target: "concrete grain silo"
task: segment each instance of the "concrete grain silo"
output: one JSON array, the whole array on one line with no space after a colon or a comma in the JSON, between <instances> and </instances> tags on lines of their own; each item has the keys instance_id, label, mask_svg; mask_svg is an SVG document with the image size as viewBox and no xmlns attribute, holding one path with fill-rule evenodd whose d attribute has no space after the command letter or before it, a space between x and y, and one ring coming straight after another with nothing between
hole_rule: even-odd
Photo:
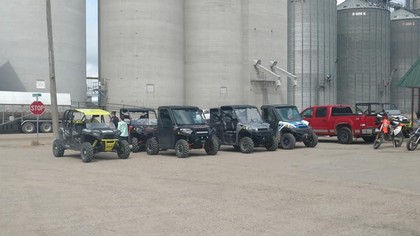
<instances>
[{"instance_id":1,"label":"concrete grain silo","mask_svg":"<svg viewBox=\"0 0 420 236\"><path fill-rule=\"evenodd\" d=\"M405 9L397 9L391 13L391 74L392 78L391 87L391 102L396 104L401 111L407 113L411 111L411 99L412 91L408 88L400 88L398 85L399 81L420 56L420 16ZM415 99L415 108L417 109L418 99Z\"/></svg>"},{"instance_id":2,"label":"concrete grain silo","mask_svg":"<svg viewBox=\"0 0 420 236\"><path fill-rule=\"evenodd\" d=\"M259 106L263 104L287 104L287 83L288 79L285 73L283 73L277 68L287 70L287 4L288 0L265 0L255 1L247 0L243 2L243 51L244 77L249 79L243 79L244 98L243 103L256 105ZM258 67L254 67L255 60L261 60L261 65L280 76L279 78L268 72ZM277 64L274 68L273 64L274 60Z\"/></svg>"},{"instance_id":3,"label":"concrete grain silo","mask_svg":"<svg viewBox=\"0 0 420 236\"><path fill-rule=\"evenodd\" d=\"M303 109L309 106L315 105L332 104L336 102L337 95L336 88L336 61L337 55L336 34L337 30L336 25L337 16L336 5L336 0L319 0L315 1L295 0L288 1L289 22L288 26L288 70L297 76L297 84L294 84L290 79L288 85L288 104L295 104L298 108Z\"/></svg>"},{"instance_id":4,"label":"concrete grain silo","mask_svg":"<svg viewBox=\"0 0 420 236\"><path fill-rule=\"evenodd\" d=\"M338 49L337 53L338 59L337 75L338 83L338 92L337 103L353 105L359 102L389 102L390 98L390 88L389 84L390 78L390 13L388 9L381 4L375 4L359 0L347 0L338 6L337 20L338 36L337 43Z\"/></svg>"},{"instance_id":5,"label":"concrete grain silo","mask_svg":"<svg viewBox=\"0 0 420 236\"><path fill-rule=\"evenodd\" d=\"M286 58L287 52L286 35L287 13L286 8L287 0L268 0L260 1L238 0L227 1L223 0L185 0L185 86L186 104L208 107L230 104L251 104L260 105L264 103L286 103L286 81L281 89L276 87L275 80L268 71L256 71L254 60L260 60L269 68L270 61L277 61L279 66L286 69Z\"/></svg>"},{"instance_id":6,"label":"concrete grain silo","mask_svg":"<svg viewBox=\"0 0 420 236\"><path fill-rule=\"evenodd\" d=\"M131 0L121 1L99 0L99 74L101 85L101 103L110 106L117 104L145 106L155 107L167 104L180 105L184 104L184 32L183 28L184 14L184 0L161 0L157 1L145 0Z\"/></svg>"},{"instance_id":7,"label":"concrete grain silo","mask_svg":"<svg viewBox=\"0 0 420 236\"><path fill-rule=\"evenodd\" d=\"M46 13L46 2L29 0L0 0L0 13L1 17L0 24L0 91L41 92L49 92L49 70ZM86 102L86 8L84 0L53 0L51 4L54 47L55 57L55 65L57 92L62 93L70 93L72 101L81 102Z\"/></svg>"},{"instance_id":8,"label":"concrete grain silo","mask_svg":"<svg viewBox=\"0 0 420 236\"><path fill-rule=\"evenodd\" d=\"M420 0L406 0L406 8L415 12L418 14L420 14Z\"/></svg>"},{"instance_id":9,"label":"concrete grain silo","mask_svg":"<svg viewBox=\"0 0 420 236\"><path fill-rule=\"evenodd\" d=\"M210 1L206 0L185 0L185 93L187 105L198 105L204 107L234 103L241 103L243 99L243 85L245 81L242 63L243 38L242 31L242 0L234 0L230 1L220 0L214 0Z\"/></svg>"}]
</instances>

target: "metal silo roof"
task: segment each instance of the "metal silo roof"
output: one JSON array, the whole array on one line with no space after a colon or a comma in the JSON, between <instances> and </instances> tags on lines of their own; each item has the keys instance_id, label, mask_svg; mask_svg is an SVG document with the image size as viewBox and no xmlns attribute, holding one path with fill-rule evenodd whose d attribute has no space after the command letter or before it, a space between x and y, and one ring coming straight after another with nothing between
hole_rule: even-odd
<instances>
[{"instance_id":1,"label":"metal silo roof","mask_svg":"<svg viewBox=\"0 0 420 236\"><path fill-rule=\"evenodd\" d=\"M420 87L420 58L418 58L418 59L411 67L401 79L399 83L400 88L401 87L418 88Z\"/></svg>"},{"instance_id":2,"label":"metal silo roof","mask_svg":"<svg viewBox=\"0 0 420 236\"><path fill-rule=\"evenodd\" d=\"M379 9L387 9L382 5L380 5L373 3L360 0L347 0L337 6L337 10L357 9L364 9L368 8Z\"/></svg>"},{"instance_id":3,"label":"metal silo roof","mask_svg":"<svg viewBox=\"0 0 420 236\"><path fill-rule=\"evenodd\" d=\"M412 19L416 19L420 18L420 16L417 14L406 9L402 8L396 10L391 13L391 20L395 20Z\"/></svg>"}]
</instances>

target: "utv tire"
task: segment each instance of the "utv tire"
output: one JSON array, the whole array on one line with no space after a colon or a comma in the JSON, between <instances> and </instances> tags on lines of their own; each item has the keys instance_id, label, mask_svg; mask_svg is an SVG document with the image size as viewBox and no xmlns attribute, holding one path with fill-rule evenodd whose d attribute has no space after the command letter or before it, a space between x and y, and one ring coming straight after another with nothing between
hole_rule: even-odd
<instances>
[{"instance_id":1,"label":"utv tire","mask_svg":"<svg viewBox=\"0 0 420 236\"><path fill-rule=\"evenodd\" d=\"M307 147L315 147L318 143L318 136L314 133L313 133L310 138L306 141L304 141L304 145Z\"/></svg>"},{"instance_id":2,"label":"utv tire","mask_svg":"<svg viewBox=\"0 0 420 236\"><path fill-rule=\"evenodd\" d=\"M343 127L338 130L337 136L339 143L345 144L349 144L352 143L353 139L352 131L347 127Z\"/></svg>"},{"instance_id":3,"label":"utv tire","mask_svg":"<svg viewBox=\"0 0 420 236\"><path fill-rule=\"evenodd\" d=\"M365 136L361 138L367 143L373 143L375 141L376 137L374 136Z\"/></svg>"},{"instance_id":4,"label":"utv tire","mask_svg":"<svg viewBox=\"0 0 420 236\"><path fill-rule=\"evenodd\" d=\"M417 141L418 137L416 136L412 136L407 143L407 149L410 151L412 151L416 149L418 145Z\"/></svg>"},{"instance_id":5,"label":"utv tire","mask_svg":"<svg viewBox=\"0 0 420 236\"><path fill-rule=\"evenodd\" d=\"M296 144L296 140L292 133L283 133L280 138L280 146L284 149L294 149Z\"/></svg>"},{"instance_id":6,"label":"utv tire","mask_svg":"<svg viewBox=\"0 0 420 236\"><path fill-rule=\"evenodd\" d=\"M130 149L129 144L126 140L122 140L118 142L117 153L119 158L122 159L127 159L130 155Z\"/></svg>"},{"instance_id":7,"label":"utv tire","mask_svg":"<svg viewBox=\"0 0 420 236\"><path fill-rule=\"evenodd\" d=\"M82 161L86 163L91 162L92 159L94 154L92 145L88 142L84 142L81 147L81 157Z\"/></svg>"},{"instance_id":8,"label":"utv tire","mask_svg":"<svg viewBox=\"0 0 420 236\"><path fill-rule=\"evenodd\" d=\"M156 138L154 137L150 138L146 141L146 151L148 155L157 155L159 152L159 145Z\"/></svg>"},{"instance_id":9,"label":"utv tire","mask_svg":"<svg viewBox=\"0 0 420 236\"><path fill-rule=\"evenodd\" d=\"M181 139L177 141L175 145L176 156L179 158L184 158L188 157L189 153L189 146L187 141L183 139Z\"/></svg>"},{"instance_id":10,"label":"utv tire","mask_svg":"<svg viewBox=\"0 0 420 236\"><path fill-rule=\"evenodd\" d=\"M207 154L210 155L216 155L219 149L219 145L218 138L214 136L211 137L211 138L207 140L204 146L204 148Z\"/></svg>"},{"instance_id":11,"label":"utv tire","mask_svg":"<svg viewBox=\"0 0 420 236\"><path fill-rule=\"evenodd\" d=\"M242 153L252 153L254 149L254 144L253 140L249 137L244 137L240 139L239 144L239 148Z\"/></svg>"},{"instance_id":12,"label":"utv tire","mask_svg":"<svg viewBox=\"0 0 420 236\"><path fill-rule=\"evenodd\" d=\"M53 155L56 157L63 157L65 149L65 148L62 141L58 139L55 139L53 143Z\"/></svg>"},{"instance_id":13,"label":"utv tire","mask_svg":"<svg viewBox=\"0 0 420 236\"><path fill-rule=\"evenodd\" d=\"M135 137L134 137L130 139L132 140L131 141L132 149L131 147L132 152L138 152L140 151L140 147L138 141L139 140Z\"/></svg>"},{"instance_id":14,"label":"utv tire","mask_svg":"<svg viewBox=\"0 0 420 236\"><path fill-rule=\"evenodd\" d=\"M273 136L265 145L265 146L268 151L276 151L278 147L278 138L277 140L276 136Z\"/></svg>"}]
</instances>

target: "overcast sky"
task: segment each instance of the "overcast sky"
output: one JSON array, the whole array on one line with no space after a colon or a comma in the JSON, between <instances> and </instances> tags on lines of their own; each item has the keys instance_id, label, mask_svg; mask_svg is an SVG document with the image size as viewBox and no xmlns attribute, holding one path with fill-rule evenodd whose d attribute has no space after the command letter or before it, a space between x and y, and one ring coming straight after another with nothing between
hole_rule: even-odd
<instances>
[{"instance_id":1,"label":"overcast sky","mask_svg":"<svg viewBox=\"0 0 420 236\"><path fill-rule=\"evenodd\" d=\"M98 77L98 32L97 27L98 23L97 16L98 9L97 4L97 0L86 0L87 14L87 28L86 26L87 34L87 76L92 77ZM393 2L399 2L403 4L406 1L402 0L393 0ZM345 0L338 0L337 3L340 4Z\"/></svg>"}]
</instances>

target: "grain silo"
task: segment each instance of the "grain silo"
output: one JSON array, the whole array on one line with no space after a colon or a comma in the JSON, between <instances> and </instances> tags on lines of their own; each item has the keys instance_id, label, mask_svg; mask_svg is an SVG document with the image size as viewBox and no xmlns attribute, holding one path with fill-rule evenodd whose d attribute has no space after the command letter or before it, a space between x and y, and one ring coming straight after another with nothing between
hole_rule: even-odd
<instances>
[{"instance_id":1,"label":"grain silo","mask_svg":"<svg viewBox=\"0 0 420 236\"><path fill-rule=\"evenodd\" d=\"M389 91L390 71L390 11L382 4L375 4L359 0L347 0L338 6L337 20L338 36L337 42L338 50L337 54L338 58L337 77L338 81L338 92L337 103L353 105L359 102L388 102L390 97Z\"/></svg>"},{"instance_id":2,"label":"grain silo","mask_svg":"<svg viewBox=\"0 0 420 236\"><path fill-rule=\"evenodd\" d=\"M411 89L398 87L399 81L420 56L420 16L405 9L397 9L391 13L391 75L392 79L391 86L391 102L396 104L401 111L407 113L411 111ZM414 107L417 107L417 99L415 99L416 103Z\"/></svg>"},{"instance_id":3,"label":"grain silo","mask_svg":"<svg viewBox=\"0 0 420 236\"><path fill-rule=\"evenodd\" d=\"M406 0L406 8L415 12L418 14L420 14L420 0Z\"/></svg>"},{"instance_id":4,"label":"grain silo","mask_svg":"<svg viewBox=\"0 0 420 236\"><path fill-rule=\"evenodd\" d=\"M277 88L273 76L266 71L256 71L254 60L260 60L269 69L271 61L277 61L277 65L286 68L287 46L286 48L287 0L266 0L260 1L238 0L227 1L223 0L185 0L185 88L186 104L204 107L210 107L229 104L251 104L260 105L264 103L286 103L286 81L283 87Z\"/></svg>"},{"instance_id":5,"label":"grain silo","mask_svg":"<svg viewBox=\"0 0 420 236\"><path fill-rule=\"evenodd\" d=\"M288 36L288 70L294 73L297 77L297 83L296 85L289 80L288 87L288 103L296 105L301 109L314 105L331 104L336 102L336 41L336 34L337 30L336 25L337 16L336 5L336 0L320 0L316 1L302 0L292 0L288 2L289 21Z\"/></svg>"},{"instance_id":6,"label":"grain silo","mask_svg":"<svg viewBox=\"0 0 420 236\"><path fill-rule=\"evenodd\" d=\"M247 0L243 0L243 51L244 77L243 81L244 97L243 103L260 106L262 104L287 104L287 77L285 73L282 73L280 69L287 70L287 4L288 0L261 0L257 1ZM255 67L255 60L261 60L261 65L280 76L280 79L259 67ZM273 66L274 61L277 65Z\"/></svg>"},{"instance_id":7,"label":"grain silo","mask_svg":"<svg viewBox=\"0 0 420 236\"><path fill-rule=\"evenodd\" d=\"M1 17L0 24L0 91L49 92L49 69L46 15L46 1L21 0L0 0L0 13ZM70 93L72 101L85 102L86 97L86 8L84 0L69 1L65 0L55 0L51 2L53 36L55 56L55 66L57 91L61 93Z\"/></svg>"},{"instance_id":8,"label":"grain silo","mask_svg":"<svg viewBox=\"0 0 420 236\"><path fill-rule=\"evenodd\" d=\"M184 32L183 28L184 12L184 4L182 0L161 0L157 1L145 0L107 1L99 0L99 74L101 85L102 104L112 105L118 104L148 106L155 107L166 104L180 105L184 104L184 76L183 72L184 62Z\"/></svg>"},{"instance_id":9,"label":"grain silo","mask_svg":"<svg viewBox=\"0 0 420 236\"><path fill-rule=\"evenodd\" d=\"M210 1L206 0L185 0L185 86L186 104L191 105L198 105L204 107L234 103L241 103L243 99L243 91L242 86L244 82L243 78L242 55L242 0L234 0L230 1L220 0L214 0Z\"/></svg>"}]
</instances>

